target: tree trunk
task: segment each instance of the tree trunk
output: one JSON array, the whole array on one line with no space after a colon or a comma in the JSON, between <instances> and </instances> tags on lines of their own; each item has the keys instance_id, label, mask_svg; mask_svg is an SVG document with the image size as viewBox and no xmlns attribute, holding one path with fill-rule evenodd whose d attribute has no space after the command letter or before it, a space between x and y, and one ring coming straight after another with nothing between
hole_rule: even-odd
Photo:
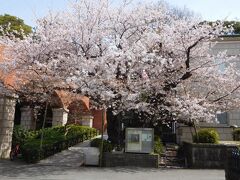
<instances>
[{"instance_id":1,"label":"tree trunk","mask_svg":"<svg viewBox=\"0 0 240 180\"><path fill-rule=\"evenodd\" d=\"M42 149L43 140L43 136L44 136L43 130L45 126L46 119L48 106L48 101L46 101L45 109L44 114L43 125L42 123L41 134L40 145L40 149Z\"/></svg>"},{"instance_id":2,"label":"tree trunk","mask_svg":"<svg viewBox=\"0 0 240 180\"><path fill-rule=\"evenodd\" d=\"M198 144L199 142L199 138L196 125L194 119L193 122L193 126L196 136L196 140Z\"/></svg>"}]
</instances>

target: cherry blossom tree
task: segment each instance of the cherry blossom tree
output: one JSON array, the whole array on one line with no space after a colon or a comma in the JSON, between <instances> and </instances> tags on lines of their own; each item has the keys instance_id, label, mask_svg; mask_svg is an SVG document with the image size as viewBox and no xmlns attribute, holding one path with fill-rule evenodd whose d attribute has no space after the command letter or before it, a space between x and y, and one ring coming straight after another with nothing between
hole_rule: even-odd
<instances>
[{"instance_id":1,"label":"cherry blossom tree","mask_svg":"<svg viewBox=\"0 0 240 180\"><path fill-rule=\"evenodd\" d=\"M5 47L5 55L12 60L7 62L10 66L4 65L6 71L11 67L17 69L17 72L23 76L30 73L29 79L33 78L32 74L37 74L43 82L47 82L51 87L46 88L46 92L55 88L66 88L91 98L92 105L96 107L106 109L110 107L117 113L126 110L134 110L146 113L157 122L162 121L182 120L190 122L205 121L209 122L214 120L213 116L218 109L224 111L233 107L238 107L239 101L239 73L237 69L236 57L228 57L224 51L214 54L211 50L221 36L231 31L231 28L224 27L222 21L210 24L195 16L185 16L177 14L163 2L156 4L141 4L133 6L125 1L117 6L110 3L106 0L82 0L70 4L69 8L63 12L51 13L47 16L38 20L35 32L27 36L23 40L6 36L1 37L0 41Z\"/></svg>"}]
</instances>

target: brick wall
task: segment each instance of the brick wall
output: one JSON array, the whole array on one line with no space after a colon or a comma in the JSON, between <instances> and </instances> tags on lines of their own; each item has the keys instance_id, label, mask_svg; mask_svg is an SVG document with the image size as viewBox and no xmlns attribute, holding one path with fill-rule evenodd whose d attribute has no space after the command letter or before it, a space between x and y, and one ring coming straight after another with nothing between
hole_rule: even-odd
<instances>
[{"instance_id":1,"label":"brick wall","mask_svg":"<svg viewBox=\"0 0 240 180\"><path fill-rule=\"evenodd\" d=\"M100 131L101 131L102 127L102 112L104 111L104 131L106 130L107 124L106 112L105 110L98 110L94 109L93 111L92 109L93 121L93 128L95 128Z\"/></svg>"}]
</instances>

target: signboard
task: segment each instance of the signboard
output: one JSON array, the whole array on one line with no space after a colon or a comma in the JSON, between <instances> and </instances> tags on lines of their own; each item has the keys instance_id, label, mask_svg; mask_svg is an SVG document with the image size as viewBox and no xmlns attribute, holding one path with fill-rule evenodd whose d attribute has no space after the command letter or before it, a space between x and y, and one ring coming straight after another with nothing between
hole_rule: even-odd
<instances>
[{"instance_id":1,"label":"signboard","mask_svg":"<svg viewBox=\"0 0 240 180\"><path fill-rule=\"evenodd\" d=\"M150 128L126 128L126 133L125 140L126 138L125 148L125 152L146 153L150 153L153 152L154 140L154 130Z\"/></svg>"}]
</instances>

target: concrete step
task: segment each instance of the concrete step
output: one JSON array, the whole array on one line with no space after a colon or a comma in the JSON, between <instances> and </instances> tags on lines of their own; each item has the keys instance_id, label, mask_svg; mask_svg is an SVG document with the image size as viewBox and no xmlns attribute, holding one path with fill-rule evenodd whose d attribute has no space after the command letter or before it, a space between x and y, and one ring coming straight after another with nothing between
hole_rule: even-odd
<instances>
[{"instance_id":1,"label":"concrete step","mask_svg":"<svg viewBox=\"0 0 240 180\"><path fill-rule=\"evenodd\" d=\"M178 157L178 147L179 149L178 145L174 144L167 144L165 149L165 153L161 154L161 156L159 166L162 167L172 167L176 168L179 167L181 168L185 166L185 162L184 158Z\"/></svg>"},{"instance_id":2,"label":"concrete step","mask_svg":"<svg viewBox=\"0 0 240 180\"><path fill-rule=\"evenodd\" d=\"M168 151L164 154L167 156L174 157L176 157L178 153L176 152L178 151Z\"/></svg>"},{"instance_id":3,"label":"concrete step","mask_svg":"<svg viewBox=\"0 0 240 180\"><path fill-rule=\"evenodd\" d=\"M160 161L159 166L170 166L181 167L185 167L185 163L183 162L172 162L166 161L168 162L161 162Z\"/></svg>"},{"instance_id":4,"label":"concrete step","mask_svg":"<svg viewBox=\"0 0 240 180\"><path fill-rule=\"evenodd\" d=\"M166 146L164 147L171 149L178 149L179 147L179 145L172 143L174 144L166 144Z\"/></svg>"}]
</instances>

